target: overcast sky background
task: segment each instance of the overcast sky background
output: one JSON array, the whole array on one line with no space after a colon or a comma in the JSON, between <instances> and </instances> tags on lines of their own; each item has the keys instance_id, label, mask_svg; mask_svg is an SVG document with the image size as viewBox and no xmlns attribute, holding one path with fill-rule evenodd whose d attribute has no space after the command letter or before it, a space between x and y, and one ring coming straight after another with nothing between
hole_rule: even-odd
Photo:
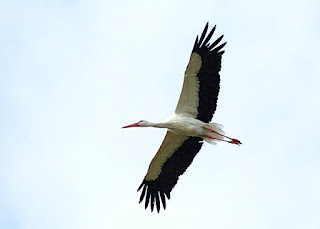
<instances>
[{"instance_id":1,"label":"overcast sky background","mask_svg":"<svg viewBox=\"0 0 320 229\"><path fill-rule=\"evenodd\" d=\"M0 228L23 229L148 228L196 228L247 229L320 228L320 132L319 128L320 106L320 47L320 4L318 0L224 1L71 1L12 1L1 2L0 16ZM223 143L214 146L206 144L173 190L165 211L151 213L138 203L139 195L136 191L165 134L165 130L151 129L120 129L120 127L142 119L157 121L165 119L174 109L180 93L184 72L196 35L201 33L208 20L211 26L218 25L214 38L224 34L224 41L228 41L222 60L221 89L214 121L223 124L227 135L240 139L244 143L240 147Z\"/></svg>"}]
</instances>

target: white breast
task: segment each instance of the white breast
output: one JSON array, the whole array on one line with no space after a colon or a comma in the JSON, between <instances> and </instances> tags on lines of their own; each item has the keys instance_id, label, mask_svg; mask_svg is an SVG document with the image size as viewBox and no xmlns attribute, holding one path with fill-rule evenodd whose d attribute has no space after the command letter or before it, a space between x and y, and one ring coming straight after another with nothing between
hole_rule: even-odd
<instances>
[{"instance_id":1,"label":"white breast","mask_svg":"<svg viewBox=\"0 0 320 229\"><path fill-rule=\"evenodd\" d=\"M173 119L170 120L170 122L169 131L173 132L173 133L185 136L199 136L203 134L204 132L203 126L206 124L201 121L190 117L185 117L178 115L174 115Z\"/></svg>"}]
</instances>

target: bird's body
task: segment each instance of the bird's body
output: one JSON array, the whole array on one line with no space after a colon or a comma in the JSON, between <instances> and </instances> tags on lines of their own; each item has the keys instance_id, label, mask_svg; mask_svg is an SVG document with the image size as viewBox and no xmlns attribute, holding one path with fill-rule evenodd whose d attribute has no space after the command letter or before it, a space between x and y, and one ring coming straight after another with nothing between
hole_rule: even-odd
<instances>
[{"instance_id":1,"label":"bird's body","mask_svg":"<svg viewBox=\"0 0 320 229\"><path fill-rule=\"evenodd\" d=\"M156 122L158 123L142 120L132 125L138 125L141 127L146 127L167 128L171 132L178 135L193 137L202 137L205 141L207 137L208 138L213 137L207 142L211 143L215 143L212 140L223 140L224 136L224 132L222 130L222 125L215 123L205 123L200 120L191 117L183 116L184 115L174 113L166 120L162 122ZM130 127L127 126L123 128Z\"/></svg>"},{"instance_id":2,"label":"bird's body","mask_svg":"<svg viewBox=\"0 0 320 229\"><path fill-rule=\"evenodd\" d=\"M143 189L140 198L140 203L145 197L145 208L147 208L150 202L152 212L155 204L159 213L160 209L160 202L162 202L163 207L166 208L166 197L170 199L170 193L178 180L179 176L183 174L201 148L204 140L209 143L214 144L218 141L225 141L234 144L241 145L239 140L225 136L222 130L222 125L210 122L215 111L220 85L220 77L219 73L221 66L221 57L224 51L220 51L226 43L217 46L223 36L219 37L216 41L211 44L209 42L213 34L215 27L206 35L208 28L208 22L199 40L196 39L185 74L183 86L180 97L175 112L165 121L156 123L142 120L136 123L124 127L122 128L135 127L145 127L168 128L167 133L157 153L151 162L147 173L143 181L138 190Z\"/></svg>"},{"instance_id":3,"label":"bird's body","mask_svg":"<svg viewBox=\"0 0 320 229\"><path fill-rule=\"evenodd\" d=\"M168 130L176 134L186 136L200 136L204 134L205 130L203 127L206 125L201 121L200 120L189 117L185 117L177 114L175 114L167 121L168 129Z\"/></svg>"}]
</instances>

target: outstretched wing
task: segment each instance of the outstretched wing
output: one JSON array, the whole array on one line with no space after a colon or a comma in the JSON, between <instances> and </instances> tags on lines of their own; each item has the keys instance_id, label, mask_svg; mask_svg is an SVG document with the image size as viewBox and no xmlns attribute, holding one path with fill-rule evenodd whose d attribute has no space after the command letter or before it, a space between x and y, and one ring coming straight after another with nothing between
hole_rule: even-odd
<instances>
[{"instance_id":1,"label":"outstretched wing","mask_svg":"<svg viewBox=\"0 0 320 229\"><path fill-rule=\"evenodd\" d=\"M204 122L210 122L215 111L219 89L220 79L219 72L221 68L221 57L224 52L222 50L226 43L217 46L224 36L219 37L213 44L208 43L214 32L215 26L206 37L208 27L208 22L200 38L197 37L192 51L189 63L186 69L182 91L175 112L183 116L196 118ZM151 211L153 211L155 204L158 212L160 211L160 204L162 203L164 210L166 206L166 198L170 199L170 193L178 180L179 176L183 174L192 162L194 158L201 148L203 143L201 137L190 137L178 135L168 131L157 153L151 162L147 174L138 189L142 189L140 200L141 203L145 198L145 208L147 208L150 202L151 207Z\"/></svg>"},{"instance_id":2,"label":"outstretched wing","mask_svg":"<svg viewBox=\"0 0 320 229\"><path fill-rule=\"evenodd\" d=\"M207 36L206 36L208 28L208 23L207 23L200 38L197 36L184 77L184 82L180 97L175 112L182 115L195 118L207 123L211 121L213 115L216 109L219 91L220 77L219 73L221 68L221 58L224 51L220 50L225 46L226 42L218 46L223 37L223 35L211 44L209 42L215 30L216 26L211 30Z\"/></svg>"},{"instance_id":3,"label":"outstretched wing","mask_svg":"<svg viewBox=\"0 0 320 229\"><path fill-rule=\"evenodd\" d=\"M179 176L183 174L192 162L194 157L199 151L203 143L201 138L197 137L190 137L178 135L168 131L157 153L151 162L147 173L143 181L139 187L138 190L142 189L139 203L145 199L145 208L147 208L150 202L151 207L151 211L153 211L155 204L158 212L160 211L160 203L161 201L164 209L166 208L166 197L170 200L170 192L177 183Z\"/></svg>"}]
</instances>

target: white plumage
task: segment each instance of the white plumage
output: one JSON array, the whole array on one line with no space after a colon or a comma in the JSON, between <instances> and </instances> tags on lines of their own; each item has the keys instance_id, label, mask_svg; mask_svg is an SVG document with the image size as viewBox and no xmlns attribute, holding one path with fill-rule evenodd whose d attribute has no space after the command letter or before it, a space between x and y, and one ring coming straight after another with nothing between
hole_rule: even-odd
<instances>
[{"instance_id":1,"label":"white plumage","mask_svg":"<svg viewBox=\"0 0 320 229\"><path fill-rule=\"evenodd\" d=\"M162 202L163 207L166 208L166 196L169 200L171 191L177 182L179 176L183 174L201 148L204 140L211 144L215 144L219 141L225 141L234 144L241 145L239 140L225 136L222 130L222 125L210 122L215 111L220 85L220 77L219 73L221 66L221 57L224 51L220 51L226 43L217 46L224 36L219 37L213 44L209 43L215 29L215 26L206 37L208 26L208 22L199 40L197 36L185 73L183 87L181 93L175 112L166 121L157 123L142 120L136 123L124 127L122 128L135 127L147 127L168 128L167 133L157 153L152 160L147 173L143 181L138 190L143 189L140 198L140 203L145 197L145 208L147 208L150 202L152 212L155 204L159 213L160 209L160 202Z\"/></svg>"}]
</instances>

